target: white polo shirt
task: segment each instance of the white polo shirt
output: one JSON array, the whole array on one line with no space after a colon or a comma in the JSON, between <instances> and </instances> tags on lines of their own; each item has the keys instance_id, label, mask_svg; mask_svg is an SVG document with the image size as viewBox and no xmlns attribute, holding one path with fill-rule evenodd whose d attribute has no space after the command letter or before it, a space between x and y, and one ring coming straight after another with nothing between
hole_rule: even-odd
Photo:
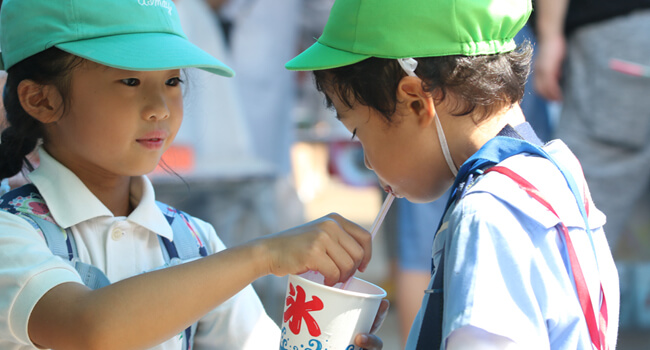
<instances>
[{"instance_id":1,"label":"white polo shirt","mask_svg":"<svg viewBox=\"0 0 650 350\"><path fill-rule=\"evenodd\" d=\"M135 178L131 186L131 201L136 209L127 217L115 217L85 186L73 173L41 149L40 153L40 166L28 177L39 190L57 223L63 227L70 227L76 243L80 261L97 266L113 282L159 268L165 264L157 235L172 239L173 235L169 224L155 203L153 187L146 176ZM77 271L64 260L52 254L41 235L24 219L16 215L0 211L0 245L2 252L0 263L0 350L35 349L28 336L28 321L33 308L43 295L53 287L66 282L82 283ZM195 339L194 349L276 349L279 343L279 331L277 326L266 314L253 288L249 285L239 293L212 311L201 319ZM217 252L226 248L217 236L212 226L202 220L194 219L196 226L204 235L209 252ZM152 349L163 350L182 349L181 334Z\"/></svg>"}]
</instances>

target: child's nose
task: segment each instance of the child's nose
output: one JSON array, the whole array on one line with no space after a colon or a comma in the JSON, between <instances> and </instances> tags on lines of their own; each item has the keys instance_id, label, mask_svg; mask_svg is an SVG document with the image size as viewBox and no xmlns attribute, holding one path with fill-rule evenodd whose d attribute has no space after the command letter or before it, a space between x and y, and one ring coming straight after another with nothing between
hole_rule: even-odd
<instances>
[{"instance_id":1,"label":"child's nose","mask_svg":"<svg viewBox=\"0 0 650 350\"><path fill-rule=\"evenodd\" d=\"M164 96L157 94L150 94L147 98L146 108L144 108L142 117L147 120L156 121L165 119L169 117L170 111Z\"/></svg>"}]
</instances>

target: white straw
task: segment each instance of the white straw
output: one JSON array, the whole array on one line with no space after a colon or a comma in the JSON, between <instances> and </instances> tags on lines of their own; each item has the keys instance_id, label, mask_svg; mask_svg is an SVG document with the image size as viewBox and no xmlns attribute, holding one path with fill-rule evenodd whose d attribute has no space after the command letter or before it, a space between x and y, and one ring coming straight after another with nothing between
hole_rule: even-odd
<instances>
[{"instance_id":1,"label":"white straw","mask_svg":"<svg viewBox=\"0 0 650 350\"><path fill-rule=\"evenodd\" d=\"M381 225L395 197L392 193L388 193L372 226L370 230L372 240L374 240L379 228ZM342 285L341 289L347 289L350 283L353 279L353 275Z\"/></svg>"},{"instance_id":2,"label":"white straw","mask_svg":"<svg viewBox=\"0 0 650 350\"><path fill-rule=\"evenodd\" d=\"M392 193L388 193L372 226L370 231L372 240L374 239L393 201L395 197Z\"/></svg>"}]
</instances>

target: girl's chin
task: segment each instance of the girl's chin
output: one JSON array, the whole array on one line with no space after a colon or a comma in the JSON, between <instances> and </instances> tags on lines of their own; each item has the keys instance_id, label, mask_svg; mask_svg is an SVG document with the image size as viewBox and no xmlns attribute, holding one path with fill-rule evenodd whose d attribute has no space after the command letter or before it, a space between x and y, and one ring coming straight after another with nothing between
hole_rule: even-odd
<instances>
[{"instance_id":1,"label":"girl's chin","mask_svg":"<svg viewBox=\"0 0 650 350\"><path fill-rule=\"evenodd\" d=\"M173 169L162 161L159 160L158 162L145 165L139 167L132 172L131 176L154 175L173 173Z\"/></svg>"}]
</instances>

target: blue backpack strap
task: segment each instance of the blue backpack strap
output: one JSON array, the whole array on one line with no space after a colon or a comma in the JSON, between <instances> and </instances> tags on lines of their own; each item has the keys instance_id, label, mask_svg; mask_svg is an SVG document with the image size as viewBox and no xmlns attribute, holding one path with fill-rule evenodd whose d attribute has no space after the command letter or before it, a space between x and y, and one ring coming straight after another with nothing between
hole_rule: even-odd
<instances>
[{"instance_id":1,"label":"blue backpack strap","mask_svg":"<svg viewBox=\"0 0 650 350\"><path fill-rule=\"evenodd\" d=\"M59 226L34 214L23 214L22 216L31 220L39 228L45 239L49 249L51 250L53 254L58 256L67 261L72 261L77 255L76 249L72 248L74 237L73 239L69 229L63 229Z\"/></svg>"},{"instance_id":2,"label":"blue backpack strap","mask_svg":"<svg viewBox=\"0 0 650 350\"><path fill-rule=\"evenodd\" d=\"M426 305L418 339L416 347L417 350L434 349L440 349L442 342L443 314L444 310L444 274L445 250L443 249L439 262L439 266L436 267L436 273L432 283L431 289L424 290L428 297L424 302Z\"/></svg>"},{"instance_id":3,"label":"blue backpack strap","mask_svg":"<svg viewBox=\"0 0 650 350\"><path fill-rule=\"evenodd\" d=\"M191 219L187 214L161 202L156 202L159 208L164 215L171 227L173 232L173 241L159 235L159 240L163 251L163 255L168 265L175 265L185 260L190 260L207 256L207 249L203 243L203 239L200 234L191 223ZM183 350L191 350L193 346L193 341L198 325L198 321L183 331L183 337L185 340L183 343Z\"/></svg>"},{"instance_id":4,"label":"blue backpack strap","mask_svg":"<svg viewBox=\"0 0 650 350\"><path fill-rule=\"evenodd\" d=\"M157 201L156 203L164 215L171 227L173 232L173 242L164 237L161 237L162 246L167 254L165 255L171 260L175 258L182 260L189 260L207 256L207 248L203 245L203 240L199 233L190 222L190 217L185 213L165 204Z\"/></svg>"},{"instance_id":5,"label":"blue backpack strap","mask_svg":"<svg viewBox=\"0 0 650 350\"><path fill-rule=\"evenodd\" d=\"M54 255L58 256L71 264L80 275L84 284L91 289L97 289L110 284L110 282L104 273L96 267L79 261L74 236L69 228L65 229L56 224L45 202L41 196L37 188L32 184L28 184L7 193L0 198L0 209L1 209L21 217L30 223L35 229L41 233L45 240L48 247Z\"/></svg>"},{"instance_id":6,"label":"blue backpack strap","mask_svg":"<svg viewBox=\"0 0 650 350\"><path fill-rule=\"evenodd\" d=\"M37 231L41 232L48 246L52 253L71 263L80 275L85 285L92 289L97 289L109 285L110 281L103 272L94 266L79 261L75 241L70 229L64 229L54 222L50 212L36 187L32 184L28 184L0 196L0 209L22 217L32 225ZM167 219L173 230L173 242L159 235L163 255L167 264L172 265L179 263L183 260L189 260L208 255L199 231L191 224L191 218L186 214L162 203L157 202L158 206ZM183 350L191 350L193 346L193 339L199 323L194 323L183 332L183 336L186 340L183 345Z\"/></svg>"}]
</instances>

